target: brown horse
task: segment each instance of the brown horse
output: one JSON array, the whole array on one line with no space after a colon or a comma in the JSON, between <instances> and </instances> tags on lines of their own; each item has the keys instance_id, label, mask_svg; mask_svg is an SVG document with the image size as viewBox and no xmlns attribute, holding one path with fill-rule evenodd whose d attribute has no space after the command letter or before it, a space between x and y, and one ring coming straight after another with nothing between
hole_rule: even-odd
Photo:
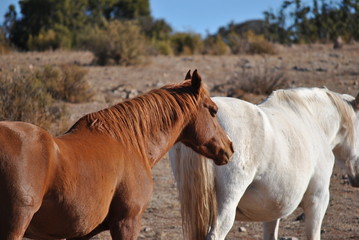
<instances>
[{"instance_id":1,"label":"brown horse","mask_svg":"<svg viewBox=\"0 0 359 240\"><path fill-rule=\"evenodd\" d=\"M201 79L196 70L191 78L190 71L182 84L168 85L132 99L94 113L83 116L70 130L60 137L54 137L44 130L31 124L20 122L0 122L0 240L20 239L24 236L39 239L59 239L63 238L88 239L102 231L109 230L113 239L136 239L140 229L142 215L151 197L153 189L151 169L175 143L180 141L197 152L214 160L216 164L226 164L233 152L232 144L215 117L217 107L201 84Z\"/></svg>"}]
</instances>

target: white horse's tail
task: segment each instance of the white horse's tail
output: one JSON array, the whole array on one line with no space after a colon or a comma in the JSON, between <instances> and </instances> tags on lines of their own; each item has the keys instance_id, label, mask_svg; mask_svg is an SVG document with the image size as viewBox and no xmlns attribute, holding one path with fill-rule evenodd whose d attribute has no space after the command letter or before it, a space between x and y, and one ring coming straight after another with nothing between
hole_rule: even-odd
<instances>
[{"instance_id":1,"label":"white horse's tail","mask_svg":"<svg viewBox=\"0 0 359 240\"><path fill-rule=\"evenodd\" d=\"M193 240L203 240L207 235L209 230L217 216L217 205L215 187L213 165L212 161L196 153L191 149L180 143L178 143L170 150L169 155L173 172L176 180L179 193L179 198L181 205L182 224L184 236L184 239Z\"/></svg>"}]
</instances>

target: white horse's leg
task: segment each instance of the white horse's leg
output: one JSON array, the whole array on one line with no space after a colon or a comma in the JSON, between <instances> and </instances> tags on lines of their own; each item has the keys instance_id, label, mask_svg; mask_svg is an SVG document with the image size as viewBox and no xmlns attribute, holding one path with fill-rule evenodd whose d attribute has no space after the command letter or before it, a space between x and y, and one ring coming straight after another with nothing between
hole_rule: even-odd
<instances>
[{"instance_id":1,"label":"white horse's leg","mask_svg":"<svg viewBox=\"0 0 359 240\"><path fill-rule=\"evenodd\" d=\"M227 202L223 204L218 203L218 213L216 225L211 227L211 229L208 235L207 236L207 240L221 240L225 239L226 236L232 227L235 220L236 210L236 209L238 202L232 201L231 202Z\"/></svg>"},{"instance_id":2,"label":"white horse's leg","mask_svg":"<svg viewBox=\"0 0 359 240\"><path fill-rule=\"evenodd\" d=\"M240 170L236 171L236 165L230 163L224 168L217 168L216 177L216 183L217 205L218 209L216 222L211 228L209 233L207 236L207 240L223 240L226 236L232 227L235 220L237 207L240 200L248 186L252 181L254 174L249 171L245 173Z\"/></svg>"},{"instance_id":3,"label":"white horse's leg","mask_svg":"<svg viewBox=\"0 0 359 240\"><path fill-rule=\"evenodd\" d=\"M320 235L322 222L329 202L329 190L324 191L324 188L320 195L313 195L312 198L308 199L309 201L304 202L303 209L304 209L305 219L305 227L306 235L308 240L320 240Z\"/></svg>"},{"instance_id":4,"label":"white horse's leg","mask_svg":"<svg viewBox=\"0 0 359 240\"><path fill-rule=\"evenodd\" d=\"M263 225L263 239L266 240L277 240L278 238L278 232L280 219L275 220L270 222L264 222Z\"/></svg>"}]
</instances>

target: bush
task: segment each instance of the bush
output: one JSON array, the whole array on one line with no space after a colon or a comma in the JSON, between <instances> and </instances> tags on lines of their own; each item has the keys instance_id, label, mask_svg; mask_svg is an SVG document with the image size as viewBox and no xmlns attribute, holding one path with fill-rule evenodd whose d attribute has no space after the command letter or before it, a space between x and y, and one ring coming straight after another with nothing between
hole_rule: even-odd
<instances>
[{"instance_id":1,"label":"bush","mask_svg":"<svg viewBox=\"0 0 359 240\"><path fill-rule=\"evenodd\" d=\"M152 55L156 55L161 54L159 55L164 55L168 56L169 55L173 55L173 50L171 46L171 42L167 40L153 40L152 45L151 53Z\"/></svg>"},{"instance_id":2,"label":"bush","mask_svg":"<svg viewBox=\"0 0 359 240\"><path fill-rule=\"evenodd\" d=\"M215 36L210 36L205 39L204 44L204 48L203 52L204 54L219 55L223 55L228 54L230 53L230 49L229 47L223 40L219 35Z\"/></svg>"},{"instance_id":3,"label":"bush","mask_svg":"<svg viewBox=\"0 0 359 240\"><path fill-rule=\"evenodd\" d=\"M42 70L36 72L35 74L36 78L42 81L47 90L51 95L54 99L78 103L76 102L81 102L88 101L93 95L90 89L89 83L85 77L88 71L80 67L75 65L62 65L57 67L48 65Z\"/></svg>"},{"instance_id":4,"label":"bush","mask_svg":"<svg viewBox=\"0 0 359 240\"><path fill-rule=\"evenodd\" d=\"M199 34L187 33L176 33L172 35L170 39L173 50L176 55L188 55L197 54L202 52L203 43L200 35Z\"/></svg>"},{"instance_id":5,"label":"bush","mask_svg":"<svg viewBox=\"0 0 359 240\"><path fill-rule=\"evenodd\" d=\"M45 51L46 50L53 50L61 48L62 49L67 49L71 48L71 34L69 30L65 27L61 25L55 25L54 29L45 30L41 30L39 34L35 36L30 35L27 45L29 50Z\"/></svg>"},{"instance_id":6,"label":"bush","mask_svg":"<svg viewBox=\"0 0 359 240\"><path fill-rule=\"evenodd\" d=\"M246 34L246 39L248 42L248 50L245 52L252 54L275 54L276 52L273 44L266 40L264 36L265 35L257 35L252 31L248 31Z\"/></svg>"},{"instance_id":7,"label":"bush","mask_svg":"<svg viewBox=\"0 0 359 240\"><path fill-rule=\"evenodd\" d=\"M1 74L0 77L0 120L7 120L31 122L31 123L45 127L49 127L49 126L53 119L50 113L50 108L53 102L51 96L44 87L42 82L29 72L21 69L20 72L16 72L7 75Z\"/></svg>"},{"instance_id":8,"label":"bush","mask_svg":"<svg viewBox=\"0 0 359 240\"><path fill-rule=\"evenodd\" d=\"M268 41L267 41L263 35L258 35L253 32L253 31L250 30L243 34L240 35L234 32L230 32L227 36L226 41L227 39L227 43L230 48L232 53L235 54L241 53L254 54L275 54L276 52L274 45Z\"/></svg>"},{"instance_id":9,"label":"bush","mask_svg":"<svg viewBox=\"0 0 359 240\"><path fill-rule=\"evenodd\" d=\"M283 71L279 71L275 68L270 68L267 64L266 59L264 65L261 67L252 68L248 69L244 66L242 67L241 71L235 73L235 74L230 81L234 87L231 91L235 92L242 91L249 93L252 93L260 95L267 95L271 94L274 90L288 87L288 82L284 72Z\"/></svg>"},{"instance_id":10,"label":"bush","mask_svg":"<svg viewBox=\"0 0 359 240\"><path fill-rule=\"evenodd\" d=\"M64 105L60 100L74 102L87 101L91 96L88 84L85 77L87 72L78 66L70 65L57 66L47 66L42 69L31 71L28 69L21 69L13 72L0 75L0 120L8 120L29 122L45 128L49 128L54 133L62 132L65 124L64 118L66 114L66 110Z\"/></svg>"},{"instance_id":11,"label":"bush","mask_svg":"<svg viewBox=\"0 0 359 240\"><path fill-rule=\"evenodd\" d=\"M143 63L147 55L146 48L146 41L145 37L141 32L139 26L133 22L129 21L114 21L107 23L104 29L96 27L82 34L79 40L80 44L87 49L93 52L96 58L96 62L101 65L115 64L124 65L134 65Z\"/></svg>"},{"instance_id":12,"label":"bush","mask_svg":"<svg viewBox=\"0 0 359 240\"><path fill-rule=\"evenodd\" d=\"M3 28L0 27L0 55L7 54L11 52L11 50L8 42L6 38L4 33Z\"/></svg>"},{"instance_id":13,"label":"bush","mask_svg":"<svg viewBox=\"0 0 359 240\"><path fill-rule=\"evenodd\" d=\"M227 35L226 40L226 41L230 49L233 54L244 53L245 51L245 43L244 39L240 37L237 33L233 32L231 32Z\"/></svg>"}]
</instances>

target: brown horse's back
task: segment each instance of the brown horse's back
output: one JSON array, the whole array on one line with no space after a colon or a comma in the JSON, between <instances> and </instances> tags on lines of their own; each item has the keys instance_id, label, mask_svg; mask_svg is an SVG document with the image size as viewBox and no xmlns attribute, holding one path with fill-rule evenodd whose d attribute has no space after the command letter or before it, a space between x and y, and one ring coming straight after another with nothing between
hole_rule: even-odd
<instances>
[{"instance_id":1,"label":"brown horse's back","mask_svg":"<svg viewBox=\"0 0 359 240\"><path fill-rule=\"evenodd\" d=\"M8 236L8 232L15 240L22 230L17 227L22 226L29 223L34 212L38 210L41 204L42 200L52 176L54 150L52 137L44 130L34 125L21 122L0 122L0 210L1 214L0 221L0 239L5 239L1 236Z\"/></svg>"}]
</instances>

